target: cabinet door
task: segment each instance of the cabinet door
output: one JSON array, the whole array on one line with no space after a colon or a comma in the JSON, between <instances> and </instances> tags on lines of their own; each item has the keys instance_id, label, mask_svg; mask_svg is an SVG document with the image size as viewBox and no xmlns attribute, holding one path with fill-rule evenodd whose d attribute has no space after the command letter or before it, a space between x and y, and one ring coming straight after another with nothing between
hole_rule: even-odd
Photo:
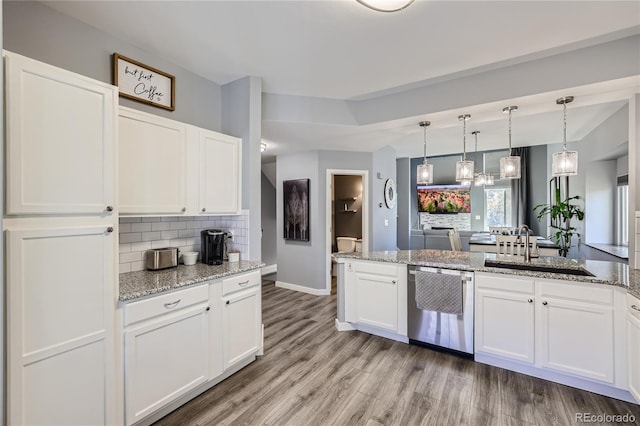
<instances>
[{"instance_id":1,"label":"cabinet door","mask_svg":"<svg viewBox=\"0 0 640 426\"><path fill-rule=\"evenodd\" d=\"M241 196L241 140L233 137L200 129L200 182L199 213L204 214L238 214L240 210Z\"/></svg>"},{"instance_id":2,"label":"cabinet door","mask_svg":"<svg viewBox=\"0 0 640 426\"><path fill-rule=\"evenodd\" d=\"M131 109L121 107L119 118L119 191L120 213L135 214L183 214L186 210L186 126L181 123Z\"/></svg>"},{"instance_id":3,"label":"cabinet door","mask_svg":"<svg viewBox=\"0 0 640 426\"><path fill-rule=\"evenodd\" d=\"M256 354L260 345L261 313L261 301L260 286L228 295L223 298L223 334L224 370L228 369L249 356Z\"/></svg>"},{"instance_id":4,"label":"cabinet door","mask_svg":"<svg viewBox=\"0 0 640 426\"><path fill-rule=\"evenodd\" d=\"M632 394L638 403L640 403L640 318L631 313L627 314L627 346L628 350L627 354L628 380L628 385L630 393ZM637 305L640 309L640 304Z\"/></svg>"},{"instance_id":5,"label":"cabinet door","mask_svg":"<svg viewBox=\"0 0 640 426\"><path fill-rule=\"evenodd\" d=\"M107 231L107 226L67 229L7 230L7 326L8 424L44 425L49 424L82 425L117 424L115 377L115 317L116 295L115 235Z\"/></svg>"},{"instance_id":6,"label":"cabinet door","mask_svg":"<svg viewBox=\"0 0 640 426\"><path fill-rule=\"evenodd\" d=\"M209 332L208 305L204 303L172 313L130 328L125 331L125 392L126 422L129 426L208 380L209 352Z\"/></svg>"},{"instance_id":7,"label":"cabinet door","mask_svg":"<svg viewBox=\"0 0 640 426\"><path fill-rule=\"evenodd\" d=\"M356 322L378 328L396 332L398 331L398 286L396 277L376 275L356 271L355 276L356 318Z\"/></svg>"},{"instance_id":8,"label":"cabinet door","mask_svg":"<svg viewBox=\"0 0 640 426\"><path fill-rule=\"evenodd\" d=\"M540 310L540 363L542 367L608 383L614 383L614 316L613 309L609 306L600 306L587 303L544 297L538 306Z\"/></svg>"},{"instance_id":9,"label":"cabinet door","mask_svg":"<svg viewBox=\"0 0 640 426\"><path fill-rule=\"evenodd\" d=\"M476 294L475 339L475 352L492 354L530 364L534 364L534 342L535 336L534 307L532 295L491 290L477 289Z\"/></svg>"},{"instance_id":10,"label":"cabinet door","mask_svg":"<svg viewBox=\"0 0 640 426\"><path fill-rule=\"evenodd\" d=\"M101 214L107 211L107 206L115 206L114 192L115 180L114 156L117 97L117 88L16 54L5 52L6 129L7 181L7 213L11 215L26 214Z\"/></svg>"}]
</instances>

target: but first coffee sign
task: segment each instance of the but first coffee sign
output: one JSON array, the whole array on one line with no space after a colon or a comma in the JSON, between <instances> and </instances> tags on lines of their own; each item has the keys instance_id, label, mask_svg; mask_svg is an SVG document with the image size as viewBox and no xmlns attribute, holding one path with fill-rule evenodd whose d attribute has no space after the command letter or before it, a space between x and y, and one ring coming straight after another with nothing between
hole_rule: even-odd
<instances>
[{"instance_id":1,"label":"but first coffee sign","mask_svg":"<svg viewBox=\"0 0 640 426\"><path fill-rule=\"evenodd\" d=\"M175 78L174 76L121 55L117 53L113 53L113 61L114 73L113 71L114 85L119 87L120 96L138 101L173 111L175 110Z\"/></svg>"}]
</instances>

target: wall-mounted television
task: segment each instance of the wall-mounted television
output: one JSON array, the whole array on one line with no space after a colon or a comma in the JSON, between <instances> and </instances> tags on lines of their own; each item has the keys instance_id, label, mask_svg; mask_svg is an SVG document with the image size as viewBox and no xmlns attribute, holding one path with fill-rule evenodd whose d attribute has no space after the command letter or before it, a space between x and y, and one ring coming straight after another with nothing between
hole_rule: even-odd
<instances>
[{"instance_id":1,"label":"wall-mounted television","mask_svg":"<svg viewBox=\"0 0 640 426\"><path fill-rule=\"evenodd\" d=\"M470 191L469 187L458 185L439 185L425 186L417 185L418 211L435 214L471 213Z\"/></svg>"}]
</instances>

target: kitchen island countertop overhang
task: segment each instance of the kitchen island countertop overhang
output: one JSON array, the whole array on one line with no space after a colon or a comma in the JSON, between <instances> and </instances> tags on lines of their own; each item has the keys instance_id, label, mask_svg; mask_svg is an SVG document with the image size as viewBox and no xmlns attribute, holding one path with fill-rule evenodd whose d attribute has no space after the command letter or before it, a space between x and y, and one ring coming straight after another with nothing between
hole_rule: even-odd
<instances>
[{"instance_id":1,"label":"kitchen island countertop overhang","mask_svg":"<svg viewBox=\"0 0 640 426\"><path fill-rule=\"evenodd\" d=\"M594 276L585 276L569 274L562 274L537 270L515 269L485 266L485 260L498 260L505 263L517 263L526 267L527 263L517 257L489 253L437 250L406 250L339 253L334 254L338 263L343 263L349 259L375 261L440 268L444 268L478 272L486 272L513 275L528 276L536 278L559 279L567 281L611 285L625 288L628 292L636 297L640 298L640 270L629 268L626 264L614 262L590 260L572 259L557 257L541 257L531 259L529 264L540 269L544 267L570 269L575 270L586 269Z\"/></svg>"}]
</instances>

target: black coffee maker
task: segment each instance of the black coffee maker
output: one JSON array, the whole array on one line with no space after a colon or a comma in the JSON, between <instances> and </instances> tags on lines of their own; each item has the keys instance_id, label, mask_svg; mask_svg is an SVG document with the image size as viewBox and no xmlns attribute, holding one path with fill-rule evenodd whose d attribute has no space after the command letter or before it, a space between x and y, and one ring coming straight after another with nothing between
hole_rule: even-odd
<instances>
[{"instance_id":1,"label":"black coffee maker","mask_svg":"<svg viewBox=\"0 0 640 426\"><path fill-rule=\"evenodd\" d=\"M226 232L219 229L209 229L201 231L201 260L204 264L213 265L220 265L226 257Z\"/></svg>"}]
</instances>

